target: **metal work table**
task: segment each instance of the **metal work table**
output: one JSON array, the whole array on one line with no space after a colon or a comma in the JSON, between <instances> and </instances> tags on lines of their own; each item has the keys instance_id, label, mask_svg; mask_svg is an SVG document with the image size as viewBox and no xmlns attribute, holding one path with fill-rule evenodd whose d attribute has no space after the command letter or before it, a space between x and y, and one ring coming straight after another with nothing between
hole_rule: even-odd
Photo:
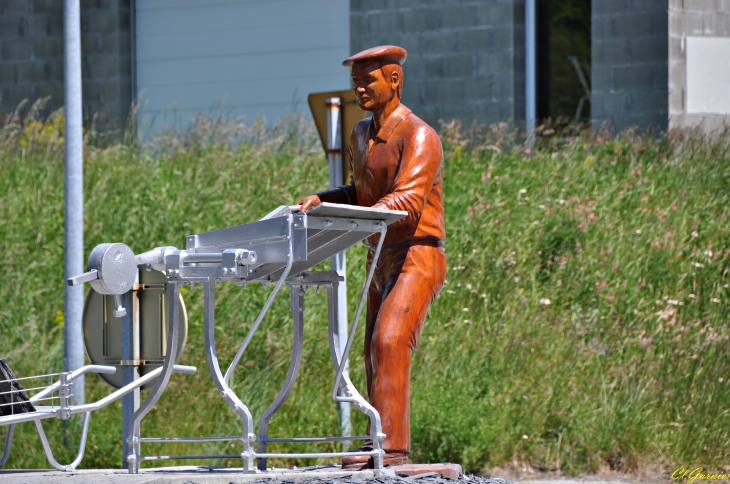
<instances>
[{"instance_id":1,"label":"metal work table","mask_svg":"<svg viewBox=\"0 0 730 484\"><path fill-rule=\"evenodd\" d=\"M268 451L268 444L282 442L326 442L372 440L373 450L364 454L372 455L376 471L383 466L383 435L379 414L355 388L346 371L346 363L388 225L406 216L405 212L323 203L304 213L298 212L298 207L281 206L257 222L188 236L185 251L172 247L160 247L135 256L125 244L102 244L93 250L89 260L89 272L68 281L73 285L88 282L100 292L117 298L117 310L121 315L125 310L119 297L134 283L127 283L133 268L143 264L167 274L167 313L170 327L165 358L154 388L133 415L128 441L130 452L127 458L130 473L138 473L142 462L173 459L242 458L244 473L266 469L268 458L313 458L364 455L360 452L276 453ZM207 363L214 383L221 396L242 421L242 435L203 437L142 437L140 427L142 421L161 397L169 381L180 351L180 289L182 284L202 284L204 292L204 326ZM336 375L331 392L334 402L350 402L370 419L370 434L358 436L316 436L271 438L268 434L269 421L288 399L301 365L303 337L303 298L308 287L325 288L328 300L328 333L331 356ZM273 401L260 417L257 434L254 433L253 415L229 385L231 376L277 295L285 284L291 288L290 306L294 321L294 339L291 361L284 383ZM215 340L215 286L222 282L233 282L245 288L251 282L275 285L224 375L220 367ZM332 271L310 271L318 264L371 235L380 236L345 346L341 348L337 321L338 311L337 288L342 278ZM243 448L240 454L166 456L142 455L141 443L190 442L212 442L216 441L241 441Z\"/></svg>"}]
</instances>

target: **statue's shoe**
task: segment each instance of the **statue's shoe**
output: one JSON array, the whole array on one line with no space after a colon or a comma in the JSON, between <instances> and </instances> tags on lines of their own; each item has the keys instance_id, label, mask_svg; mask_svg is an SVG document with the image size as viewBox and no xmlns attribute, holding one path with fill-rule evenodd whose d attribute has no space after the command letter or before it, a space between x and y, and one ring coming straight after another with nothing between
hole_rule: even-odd
<instances>
[{"instance_id":1,"label":"statue's shoe","mask_svg":"<svg viewBox=\"0 0 730 484\"><path fill-rule=\"evenodd\" d=\"M364 454L364 455L342 457L342 470L353 470L370 469L374 467L374 463L373 458L369 455ZM395 466L408 464L408 453L395 451L393 452L386 451L383 460L383 466ZM362 447L354 451L357 452L368 452L372 451L372 448Z\"/></svg>"}]
</instances>

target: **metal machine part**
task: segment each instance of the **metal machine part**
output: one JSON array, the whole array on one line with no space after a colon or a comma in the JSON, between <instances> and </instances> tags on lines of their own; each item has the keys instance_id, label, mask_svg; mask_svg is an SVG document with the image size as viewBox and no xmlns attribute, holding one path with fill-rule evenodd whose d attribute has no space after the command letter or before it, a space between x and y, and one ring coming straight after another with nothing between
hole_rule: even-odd
<instances>
[{"instance_id":1,"label":"metal machine part","mask_svg":"<svg viewBox=\"0 0 730 484\"><path fill-rule=\"evenodd\" d=\"M120 243L105 243L94 248L89 258L86 273L68 280L69 286L75 286L88 281L91 286L97 293L105 295L113 295L115 303L114 316L119 317L126 315L126 310L122 305L120 296L133 288L137 273L137 263L134 253L127 245Z\"/></svg>"},{"instance_id":2,"label":"metal machine part","mask_svg":"<svg viewBox=\"0 0 730 484\"><path fill-rule=\"evenodd\" d=\"M48 462L56 469L62 471L74 471L83 458L91 413L105 407L153 380L162 372L162 368L157 368L134 382L93 403L78 405L71 405L73 394L73 382L87 373L112 374L116 372L116 368L102 365L87 365L73 371L20 378L13 378L14 382L25 380L35 381L48 378L57 379L53 384L28 388L36 392L29 400L34 405L34 411L9 415L0 416L0 426L8 426L3 452L0 458L0 468L6 463L10 453L16 424L34 421ZM84 414L78 454L70 464L60 464L55 458L49 441L42 425L42 420L52 418L67 420L77 414ZM187 374L193 374L197 371L195 367L174 365L171 371ZM44 406L37 405L44 402Z\"/></svg>"},{"instance_id":3,"label":"metal machine part","mask_svg":"<svg viewBox=\"0 0 730 484\"><path fill-rule=\"evenodd\" d=\"M139 268L138 282L132 288L130 312L133 318L132 345L135 350L130 358L125 358L123 351L123 317L118 317L113 314L113 300L111 295L103 295L93 290L87 293L82 322L85 350L92 364L114 366L118 371L112 374L100 374L102 379L116 389L124 386L122 368L126 366L136 366L140 377L163 365L170 327L166 311L167 276L156 270L147 270L143 264ZM187 336L188 320L184 301L180 296L180 322L182 333L178 345L178 364ZM154 383L148 383L140 389L150 389Z\"/></svg>"},{"instance_id":4,"label":"metal machine part","mask_svg":"<svg viewBox=\"0 0 730 484\"><path fill-rule=\"evenodd\" d=\"M355 388L345 370L347 360L388 225L406 216L406 212L324 203L304 213L298 212L298 207L281 206L257 222L189 236L185 250L168 247L161 247L136 256L136 263L164 271L167 277L167 318L170 323L164 362L155 372L159 374L153 389L132 417L128 460L130 473L138 473L142 462L165 459L242 458L244 472L256 472L267 468L267 459L283 457L315 458L364 455L358 452L322 453L273 453L268 451L269 444L283 442L313 442L371 440L373 445L372 455L376 469L382 469L384 452L382 446L384 438L379 414ZM204 290L204 324L206 356L213 381L221 396L241 420L242 433L238 436L188 437L141 437L141 421L162 396L182 347L180 342L183 338L182 309L179 296L181 285L200 283ZM332 391L334 402L349 402L369 418L371 433L365 436L271 438L268 434L269 421L287 399L301 364L303 333L303 297L308 287L325 287L328 297L328 329L331 354L336 375ZM281 390L260 419L258 435L254 434L253 415L228 384L246 349L284 284L291 287L290 307L294 318L294 344L290 367ZM231 281L243 287L252 282L275 286L225 373L221 370L215 344L215 290L217 283ZM312 268L341 251L372 235L380 236L346 343L342 346L337 322L338 286L342 279L334 272L309 272ZM141 444L155 442L207 442L225 440L241 441L242 450L239 454L166 456L142 455ZM91 277L88 273L69 282L102 279L106 273Z\"/></svg>"}]
</instances>

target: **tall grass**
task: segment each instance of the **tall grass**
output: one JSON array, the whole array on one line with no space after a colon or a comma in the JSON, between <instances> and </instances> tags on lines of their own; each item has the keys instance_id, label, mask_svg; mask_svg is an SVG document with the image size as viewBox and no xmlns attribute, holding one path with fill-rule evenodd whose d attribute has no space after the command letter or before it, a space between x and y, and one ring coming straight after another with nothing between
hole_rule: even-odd
<instances>
[{"instance_id":1,"label":"tall grass","mask_svg":"<svg viewBox=\"0 0 730 484\"><path fill-rule=\"evenodd\" d=\"M730 172L728 136L708 140L694 132L658 137L585 133L568 140L544 130L531 154L505 126L466 130L453 123L442 126L446 162L445 193L449 269L446 286L432 307L413 360L412 417L413 461L456 461L472 472L513 461L573 474L605 467L632 471L648 465L723 466L730 460L730 416L728 299L730 234L727 224ZM101 148L90 139L85 151L86 249L106 241L125 241L136 253L160 245L183 245L185 235L256 220L272 208L326 187L326 165L311 126L296 116L270 127L200 119L187 133L168 132L140 146L126 143ZM6 124L2 137L0 192L0 352L21 376L61 370L63 348L63 138L28 133L29 119ZM220 435L240 432L240 424L218 395L207 376L202 335L202 293L196 289L184 293L190 321L189 338L181 363L199 366L196 376L174 376L161 402L142 425L145 435ZM337 413L327 396L333 375L327 350L325 295L307 293L303 371L290 399L271 424L271 435L318 435L338 433ZM286 372L292 343L288 298L283 296L274 306L234 378L234 387L258 418L278 390ZM221 284L217 308L218 351L224 364L232 357L270 290ZM85 467L119 467L121 459L120 403L93 414ZM9 467L46 467L33 426L20 425ZM364 277L364 247L348 250L349 304L353 308ZM238 452L226 444L145 446L144 453ZM60 448L64 437L75 443L78 426L48 422L51 438ZM95 377L87 377L87 400L104 396L110 389ZM362 352L355 350L351 366L355 384L364 389ZM364 431L365 418L354 416L355 429ZM302 460L272 463L278 465L304 464Z\"/></svg>"}]
</instances>

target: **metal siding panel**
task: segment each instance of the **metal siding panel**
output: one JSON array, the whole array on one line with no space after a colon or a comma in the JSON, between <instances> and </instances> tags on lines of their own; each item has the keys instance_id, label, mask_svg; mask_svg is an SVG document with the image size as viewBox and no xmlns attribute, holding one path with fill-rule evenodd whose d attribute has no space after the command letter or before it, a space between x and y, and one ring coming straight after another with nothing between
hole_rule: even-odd
<instances>
[{"instance_id":1,"label":"metal siding panel","mask_svg":"<svg viewBox=\"0 0 730 484\"><path fill-rule=\"evenodd\" d=\"M293 54L289 52L272 54L257 54L222 57L214 57L191 59L178 59L138 63L138 82L144 87L194 84L202 84L256 80L271 80L285 77L304 81L309 78L325 75L348 80L349 70L331 61L340 53L340 48L326 49Z\"/></svg>"},{"instance_id":2,"label":"metal siding panel","mask_svg":"<svg viewBox=\"0 0 730 484\"><path fill-rule=\"evenodd\" d=\"M328 22L326 23L308 24L288 26L286 35L282 35L278 29L264 27L216 32L197 32L150 36L137 50L137 62L215 56L226 56L267 53L276 54L284 52L292 53L311 50L332 48L349 49L349 43L345 41L350 29L342 22ZM314 29L319 31L320 35L312 35ZM291 41L296 38L296 43Z\"/></svg>"},{"instance_id":3,"label":"metal siding panel","mask_svg":"<svg viewBox=\"0 0 730 484\"><path fill-rule=\"evenodd\" d=\"M268 80L264 82L258 80L217 83L207 83L202 90L200 85L195 84L162 86L155 86L147 88L144 98L153 99L160 99L164 97L180 100L185 100L185 107L178 101L178 107L184 109L196 109L204 111L224 100L224 106L264 106L278 104L288 105L298 100L302 109L306 108L306 99L309 92L302 92L308 87L327 86L328 76L308 78L306 83L302 83L300 79L285 78Z\"/></svg>"},{"instance_id":4,"label":"metal siding panel","mask_svg":"<svg viewBox=\"0 0 730 484\"><path fill-rule=\"evenodd\" d=\"M184 8L178 6L161 9L147 10L137 7L137 34L142 37L153 35L188 32L214 32L266 26L279 30L284 26L312 23L331 22L339 22L344 18L349 22L349 3L341 0L270 0L263 2L245 2L241 1L225 4L201 1L196 6Z\"/></svg>"},{"instance_id":5,"label":"metal siding panel","mask_svg":"<svg viewBox=\"0 0 730 484\"><path fill-rule=\"evenodd\" d=\"M349 2L340 0L188 0L148 0L137 3L137 84L139 93L144 91L141 118L154 119L158 128L174 123L184 128L198 112L232 115L245 115L248 123L261 114L271 121L293 110L306 110L306 96L311 92L345 89L350 85L348 69L341 67L341 61L349 55Z\"/></svg>"}]
</instances>

